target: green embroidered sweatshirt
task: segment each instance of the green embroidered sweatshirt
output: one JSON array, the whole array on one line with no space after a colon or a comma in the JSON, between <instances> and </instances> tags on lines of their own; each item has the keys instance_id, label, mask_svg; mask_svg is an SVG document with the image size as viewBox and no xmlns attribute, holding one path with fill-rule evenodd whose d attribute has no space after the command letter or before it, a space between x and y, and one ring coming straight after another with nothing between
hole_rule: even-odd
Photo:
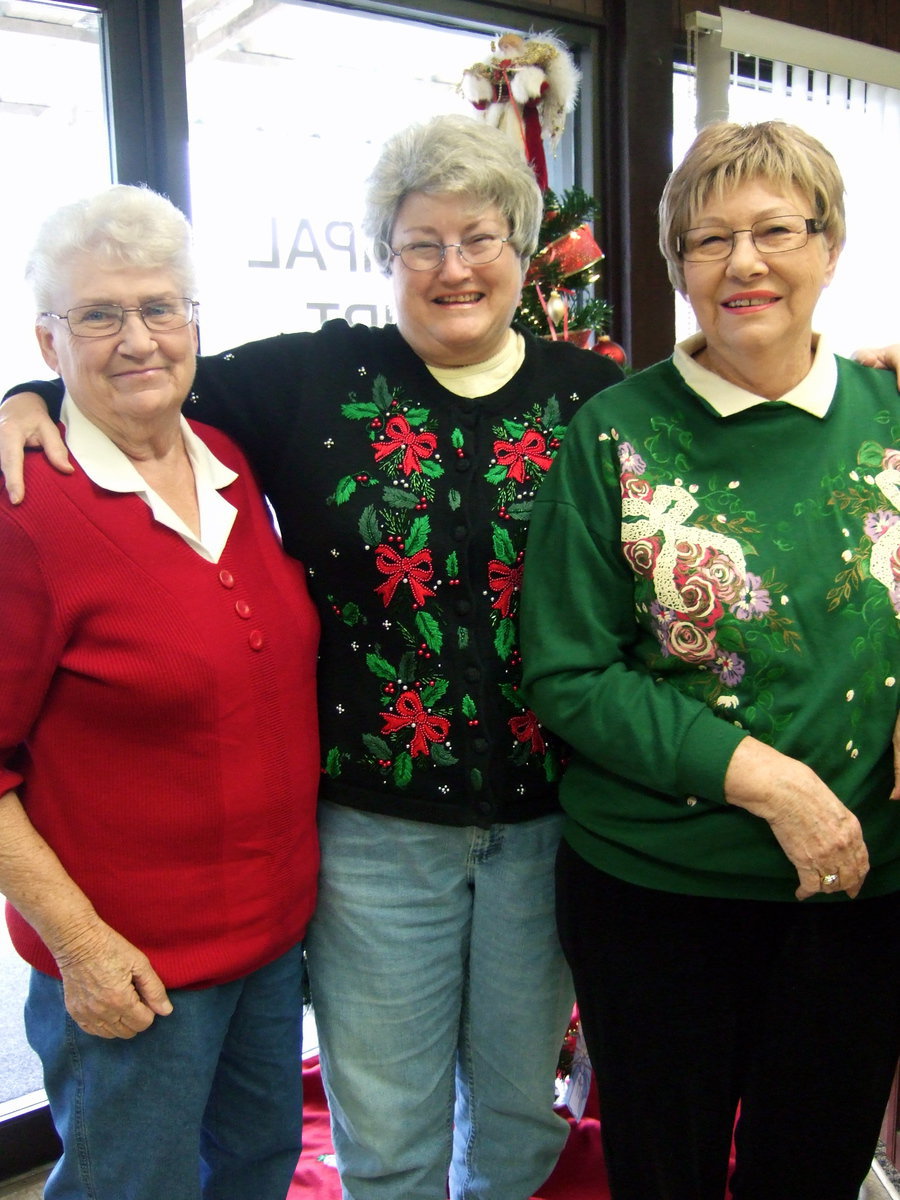
<instances>
[{"instance_id":1,"label":"green embroidered sweatshirt","mask_svg":"<svg viewBox=\"0 0 900 1200\"><path fill-rule=\"evenodd\" d=\"M748 733L809 764L861 820L872 864L862 897L900 889L900 803L888 800L894 779L891 740L900 698L900 405L893 376L838 358L836 391L823 418L776 400L724 418L686 384L669 359L596 396L580 409L534 506L522 600L523 690L540 720L567 740L572 749L561 790L569 842L585 859L608 873L642 886L709 896L792 900L797 876L765 822L723 801L723 776L736 745Z\"/></svg>"}]
</instances>

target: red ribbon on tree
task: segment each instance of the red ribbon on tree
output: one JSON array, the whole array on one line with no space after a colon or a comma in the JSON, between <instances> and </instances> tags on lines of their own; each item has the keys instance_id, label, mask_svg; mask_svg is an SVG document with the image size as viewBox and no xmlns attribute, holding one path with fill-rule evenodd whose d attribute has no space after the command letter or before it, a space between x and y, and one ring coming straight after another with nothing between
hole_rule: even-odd
<instances>
[{"instance_id":1,"label":"red ribbon on tree","mask_svg":"<svg viewBox=\"0 0 900 1200\"><path fill-rule=\"evenodd\" d=\"M392 733L410 726L414 728L414 733L410 743L410 752L413 757L423 753L429 754L429 742L441 742L445 740L450 728L450 722L445 718L428 712L424 707L417 691L409 690L402 693L398 698L395 707L397 712L380 712L385 721L381 733Z\"/></svg>"},{"instance_id":2,"label":"red ribbon on tree","mask_svg":"<svg viewBox=\"0 0 900 1200\"><path fill-rule=\"evenodd\" d=\"M421 472L420 459L430 458L437 446L437 438L435 434L426 432L417 433L403 415L394 415L387 422L385 429L385 438L374 443L375 460L379 462L405 446L402 464L403 473Z\"/></svg>"},{"instance_id":3,"label":"red ribbon on tree","mask_svg":"<svg viewBox=\"0 0 900 1200\"><path fill-rule=\"evenodd\" d=\"M414 602L418 605L422 605L426 597L435 595L434 591L426 586L427 581L433 576L433 568L430 551L422 550L410 557L402 555L392 547L383 543L376 548L376 565L379 571L388 577L385 583L378 586L375 590L382 595L385 608L390 603L400 582L406 582L412 591Z\"/></svg>"},{"instance_id":4,"label":"red ribbon on tree","mask_svg":"<svg viewBox=\"0 0 900 1200\"><path fill-rule=\"evenodd\" d=\"M548 470L553 461L552 456L546 453L546 441L542 434L535 430L528 430L517 442L497 441L494 448L499 463L508 467L508 476L518 482L524 482L526 478L525 462L530 461L544 470Z\"/></svg>"},{"instance_id":5,"label":"red ribbon on tree","mask_svg":"<svg viewBox=\"0 0 900 1200\"><path fill-rule=\"evenodd\" d=\"M498 609L504 618L509 616L513 595L520 590L523 571L522 565L512 567L494 558L488 565L488 574L490 590L501 593L493 603L492 607Z\"/></svg>"},{"instance_id":6,"label":"red ribbon on tree","mask_svg":"<svg viewBox=\"0 0 900 1200\"><path fill-rule=\"evenodd\" d=\"M508 725L517 740L522 743L530 741L532 752L540 754L544 753L546 746L540 731L540 726L536 716L532 710L526 711L510 719Z\"/></svg>"}]
</instances>

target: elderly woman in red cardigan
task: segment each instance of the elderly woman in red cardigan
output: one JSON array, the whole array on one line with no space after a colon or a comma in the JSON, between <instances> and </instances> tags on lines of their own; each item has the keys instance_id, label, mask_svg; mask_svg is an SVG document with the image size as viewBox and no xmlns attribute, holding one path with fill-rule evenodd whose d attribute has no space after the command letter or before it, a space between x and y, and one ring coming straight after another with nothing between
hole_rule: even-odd
<instances>
[{"instance_id":1,"label":"elderly woman in red cardigan","mask_svg":"<svg viewBox=\"0 0 900 1200\"><path fill-rule=\"evenodd\" d=\"M46 1090L64 1149L44 1196L147 1200L284 1200L300 1149L302 940L314 903L318 862L315 808L318 760L315 687L318 623L299 563L285 556L247 463L228 437L180 417L195 368L197 337L189 226L174 205L146 189L120 186L60 210L45 223L30 261L42 353L67 384L61 419L75 471L63 476L37 455L27 462L30 504L17 508L0 498L0 889L8 899L8 924L16 948L34 969L25 1015L28 1037L43 1062Z\"/></svg>"}]
</instances>

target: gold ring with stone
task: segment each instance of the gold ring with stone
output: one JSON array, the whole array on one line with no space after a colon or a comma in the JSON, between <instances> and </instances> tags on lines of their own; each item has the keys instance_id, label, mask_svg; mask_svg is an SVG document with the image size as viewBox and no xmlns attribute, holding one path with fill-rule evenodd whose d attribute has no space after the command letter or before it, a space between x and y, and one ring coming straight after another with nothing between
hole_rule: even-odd
<instances>
[{"instance_id":1,"label":"gold ring with stone","mask_svg":"<svg viewBox=\"0 0 900 1200\"><path fill-rule=\"evenodd\" d=\"M820 882L823 887L827 887L839 882L840 876L840 872L826 873L820 877Z\"/></svg>"}]
</instances>

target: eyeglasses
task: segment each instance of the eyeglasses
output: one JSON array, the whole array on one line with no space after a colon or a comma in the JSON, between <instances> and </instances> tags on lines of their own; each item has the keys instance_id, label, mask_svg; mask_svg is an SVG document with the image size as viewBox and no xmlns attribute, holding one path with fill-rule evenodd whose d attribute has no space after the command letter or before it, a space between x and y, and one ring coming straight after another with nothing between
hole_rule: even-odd
<instances>
[{"instance_id":1,"label":"eyeglasses","mask_svg":"<svg viewBox=\"0 0 900 1200\"><path fill-rule=\"evenodd\" d=\"M757 251L765 255L777 254L799 249L806 245L810 235L823 233L824 227L820 220L807 218L797 215L785 215L767 218L756 222L748 229L732 230L726 227L712 225L700 228L689 229L678 237L677 242L679 254L685 262L708 262L726 259L732 254L737 233L748 232Z\"/></svg>"},{"instance_id":2,"label":"eyeglasses","mask_svg":"<svg viewBox=\"0 0 900 1200\"><path fill-rule=\"evenodd\" d=\"M177 298L148 302L136 308L127 308L114 304L85 305L69 309L66 313L42 312L39 316L65 320L73 336L93 338L108 336L119 332L123 327L126 314L133 312L139 313L145 326L152 332L168 332L177 330L191 324L199 303L187 298Z\"/></svg>"},{"instance_id":3,"label":"eyeglasses","mask_svg":"<svg viewBox=\"0 0 900 1200\"><path fill-rule=\"evenodd\" d=\"M398 250L390 249L392 256L399 257L407 268L414 271L424 271L435 270L443 264L447 250L456 249L461 259L468 264L477 266L489 264L499 258L503 247L510 240L510 236L502 238L496 235L478 234L464 239L459 243L443 244L431 241L418 241L403 246Z\"/></svg>"}]
</instances>

